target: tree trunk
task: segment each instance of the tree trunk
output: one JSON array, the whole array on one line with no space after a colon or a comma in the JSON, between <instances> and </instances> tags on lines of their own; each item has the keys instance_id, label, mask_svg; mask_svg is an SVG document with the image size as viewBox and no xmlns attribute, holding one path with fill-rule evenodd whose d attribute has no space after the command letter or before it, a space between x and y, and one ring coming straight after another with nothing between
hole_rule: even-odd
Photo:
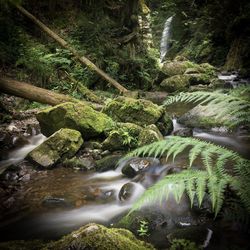
<instances>
[{"instance_id":1,"label":"tree trunk","mask_svg":"<svg viewBox=\"0 0 250 250\"><path fill-rule=\"evenodd\" d=\"M84 101L81 101L67 95L60 94L55 92L34 86L30 84L10 79L2 78L0 78L0 91L4 93L27 99L31 101L35 101L40 103L52 105L57 105L66 102L82 102L92 107L97 110L100 110L102 107L102 105L97 104Z\"/></svg>"},{"instance_id":2,"label":"tree trunk","mask_svg":"<svg viewBox=\"0 0 250 250\"><path fill-rule=\"evenodd\" d=\"M63 47L69 50L81 64L85 65L90 69L94 71L104 79L119 90L122 93L129 91L125 88L115 80L108 75L102 70L99 68L87 58L83 56L82 56L73 48L63 39L45 25L34 16L22 7L19 5L15 5L18 10L36 24L46 33Z\"/></svg>"}]
</instances>

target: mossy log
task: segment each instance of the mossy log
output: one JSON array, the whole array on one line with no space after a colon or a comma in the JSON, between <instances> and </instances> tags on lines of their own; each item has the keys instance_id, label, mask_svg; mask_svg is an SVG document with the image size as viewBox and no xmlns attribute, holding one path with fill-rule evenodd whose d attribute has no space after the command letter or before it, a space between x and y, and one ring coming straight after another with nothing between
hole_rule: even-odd
<instances>
[{"instance_id":1,"label":"mossy log","mask_svg":"<svg viewBox=\"0 0 250 250\"><path fill-rule=\"evenodd\" d=\"M21 6L17 4L15 6L21 13L27 17L36 24L47 34L52 38L59 44L64 48L69 50L78 61L85 66L86 66L91 70L95 72L100 76L107 81L112 85L120 91L118 92L124 93L129 91L125 88L119 83L116 80L112 78L102 70L99 68L92 62L87 58L83 56L82 56L72 47L63 39L53 31L50 29L43 23L30 13Z\"/></svg>"},{"instance_id":2,"label":"mossy log","mask_svg":"<svg viewBox=\"0 0 250 250\"><path fill-rule=\"evenodd\" d=\"M4 93L8 94L27 99L31 101L35 101L40 103L52 105L52 106L67 102L84 102L84 103L89 105L93 108L99 111L102 107L102 105L84 101L81 101L70 96L57 93L56 92L45 89L38 87L32 85L27 83L14 80L5 78L0 78L0 91Z\"/></svg>"}]
</instances>

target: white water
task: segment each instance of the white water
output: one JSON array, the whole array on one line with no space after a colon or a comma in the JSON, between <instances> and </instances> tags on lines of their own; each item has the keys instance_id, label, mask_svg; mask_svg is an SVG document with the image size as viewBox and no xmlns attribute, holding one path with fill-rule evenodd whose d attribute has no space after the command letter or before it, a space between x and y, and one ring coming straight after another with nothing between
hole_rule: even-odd
<instances>
[{"instance_id":1,"label":"white water","mask_svg":"<svg viewBox=\"0 0 250 250\"><path fill-rule=\"evenodd\" d=\"M21 148L13 151L10 154L9 152L9 156L7 160L0 161L0 173L4 171L6 168L7 167L13 164L16 164L22 161L28 154L30 152L35 148L45 141L46 137L44 135L40 134L32 136L28 139L29 143Z\"/></svg>"},{"instance_id":2,"label":"white water","mask_svg":"<svg viewBox=\"0 0 250 250\"><path fill-rule=\"evenodd\" d=\"M166 56L168 50L168 46L170 31L171 24L172 22L173 16L172 16L168 18L165 23L164 28L162 35L160 47L160 62L162 62L163 61L165 56Z\"/></svg>"}]
</instances>

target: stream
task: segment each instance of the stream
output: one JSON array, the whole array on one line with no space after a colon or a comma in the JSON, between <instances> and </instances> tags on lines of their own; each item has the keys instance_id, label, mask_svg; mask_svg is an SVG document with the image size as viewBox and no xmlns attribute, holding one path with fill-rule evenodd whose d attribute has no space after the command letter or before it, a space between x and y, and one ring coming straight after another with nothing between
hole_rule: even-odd
<instances>
[{"instance_id":1,"label":"stream","mask_svg":"<svg viewBox=\"0 0 250 250\"><path fill-rule=\"evenodd\" d=\"M11 240L42 239L56 239L90 222L97 222L108 226L117 223L122 217L131 208L133 204L143 193L148 188L161 179L166 175L169 168L181 166L185 160L185 156L176 160L175 164L162 164L153 161L149 171L143 172L138 175L134 178L128 178L123 175L121 171L123 167L127 164L127 160L120 163L115 170L110 170L105 172L99 173L92 171L87 172L61 167L50 170L33 170L29 173L24 175L27 179L20 183L17 191L1 205L5 207L6 212L0 216L0 235L1 241ZM213 129L209 131L194 128L192 131L193 137L212 142L236 151L244 157L249 159L250 143L249 137L237 133L231 134L219 129ZM43 142L47 138L41 134L28 136L28 143L25 145L10 152L5 160L0 161L0 168L3 172L8 166L12 165L29 166L28 162L24 160L28 153ZM191 225L193 218L185 219L190 216L190 206L189 202L185 200L178 204L171 199L166 204L165 215L171 218L179 217L178 226L185 227ZM188 107L176 105L174 111L168 110L173 114L178 116L185 111ZM177 118L173 118L173 122L174 128L172 134L182 129L187 129L182 124L178 123ZM152 234L155 241L164 242L161 236ZM212 237L212 232L209 227L206 227L207 237ZM10 180L19 180L19 176L12 175L10 170ZM33 169L32 164L29 168Z\"/></svg>"}]
</instances>

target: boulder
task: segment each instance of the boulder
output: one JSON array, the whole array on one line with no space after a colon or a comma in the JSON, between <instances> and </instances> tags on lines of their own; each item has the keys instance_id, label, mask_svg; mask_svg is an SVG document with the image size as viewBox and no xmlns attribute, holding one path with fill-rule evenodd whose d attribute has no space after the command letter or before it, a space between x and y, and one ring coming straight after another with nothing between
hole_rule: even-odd
<instances>
[{"instance_id":1,"label":"boulder","mask_svg":"<svg viewBox=\"0 0 250 250\"><path fill-rule=\"evenodd\" d=\"M128 123L134 123L141 126L153 124L157 122L162 115L163 113L163 109L159 106L155 104L154 105L151 101L140 99L135 99L121 96L121 97L116 98L107 103L103 110L103 112L112 117L115 121Z\"/></svg>"},{"instance_id":2,"label":"boulder","mask_svg":"<svg viewBox=\"0 0 250 250\"><path fill-rule=\"evenodd\" d=\"M142 146L153 143L154 142L159 141L164 139L163 135L161 133L157 127L155 126L157 125L152 124L143 129L139 135L138 140L138 146Z\"/></svg>"},{"instance_id":3,"label":"boulder","mask_svg":"<svg viewBox=\"0 0 250 250\"><path fill-rule=\"evenodd\" d=\"M157 121L156 125L157 127L164 136L170 134L173 130L173 123L171 118L170 115L165 112L164 113L161 118Z\"/></svg>"},{"instance_id":4,"label":"boulder","mask_svg":"<svg viewBox=\"0 0 250 250\"><path fill-rule=\"evenodd\" d=\"M220 127L225 126L225 122L230 119L232 119L233 118L226 115L222 118L216 118L217 113L216 112L212 105L206 106L198 105L183 115L178 119L178 121L186 126L194 128L199 128L210 129L216 127Z\"/></svg>"},{"instance_id":5,"label":"boulder","mask_svg":"<svg viewBox=\"0 0 250 250\"><path fill-rule=\"evenodd\" d=\"M48 250L52 250L79 249L89 249L96 250L100 249L107 250L125 250L123 249L132 250L154 250L153 246L148 243L139 240L129 231L124 229L114 228L107 228L104 226L97 224L91 223L70 234L55 242L48 244L47 247Z\"/></svg>"},{"instance_id":6,"label":"boulder","mask_svg":"<svg viewBox=\"0 0 250 250\"><path fill-rule=\"evenodd\" d=\"M161 69L164 74L169 77L177 75L181 75L184 74L187 69L190 68L194 69L195 68L199 68L199 66L198 65L187 60L183 61L175 61L167 62L163 64L162 69Z\"/></svg>"},{"instance_id":7,"label":"boulder","mask_svg":"<svg viewBox=\"0 0 250 250\"><path fill-rule=\"evenodd\" d=\"M51 167L60 161L69 158L73 157L79 149L83 143L83 140L81 136L81 133L75 130L63 128L56 132L52 135L45 141L39 146L33 150L28 154L28 158L42 167L47 168Z\"/></svg>"},{"instance_id":8,"label":"boulder","mask_svg":"<svg viewBox=\"0 0 250 250\"><path fill-rule=\"evenodd\" d=\"M63 162L63 166L67 167L72 168L78 169L86 171L93 170L95 167L95 163L93 159L89 157L80 158L74 157L73 158L64 160Z\"/></svg>"},{"instance_id":9,"label":"boulder","mask_svg":"<svg viewBox=\"0 0 250 250\"><path fill-rule=\"evenodd\" d=\"M116 129L112 130L108 133L108 137L104 140L103 145L102 143L104 149L106 149L110 151L121 150L125 150L129 148L133 148L137 147L138 136L143 129L143 128L138 125L131 123L118 123Z\"/></svg>"},{"instance_id":10,"label":"boulder","mask_svg":"<svg viewBox=\"0 0 250 250\"><path fill-rule=\"evenodd\" d=\"M110 170L114 170L117 166L118 161L120 160L122 156L119 154L115 154L117 155L111 155L107 156L100 160L96 161L96 170L100 172L102 172Z\"/></svg>"},{"instance_id":11,"label":"boulder","mask_svg":"<svg viewBox=\"0 0 250 250\"><path fill-rule=\"evenodd\" d=\"M95 110L89 106L81 103L72 103L68 102L49 108L45 109L38 113L36 117L39 122L41 127L41 131L44 135L49 136L58 130L62 128L67 128L74 129L80 131L84 139L86 139L98 136L102 134L107 130L111 128L114 124L111 118L104 114Z\"/></svg>"},{"instance_id":12,"label":"boulder","mask_svg":"<svg viewBox=\"0 0 250 250\"><path fill-rule=\"evenodd\" d=\"M122 173L128 177L132 178L136 176L139 173L143 172L147 170L151 167L156 166L160 164L160 162L158 159L154 158L146 157L147 158L134 157L122 163Z\"/></svg>"},{"instance_id":13,"label":"boulder","mask_svg":"<svg viewBox=\"0 0 250 250\"><path fill-rule=\"evenodd\" d=\"M189 81L190 79L190 75L175 75L170 77L169 77L162 81L160 84L161 89L166 91L169 92L182 91L189 87L190 83Z\"/></svg>"}]
</instances>

